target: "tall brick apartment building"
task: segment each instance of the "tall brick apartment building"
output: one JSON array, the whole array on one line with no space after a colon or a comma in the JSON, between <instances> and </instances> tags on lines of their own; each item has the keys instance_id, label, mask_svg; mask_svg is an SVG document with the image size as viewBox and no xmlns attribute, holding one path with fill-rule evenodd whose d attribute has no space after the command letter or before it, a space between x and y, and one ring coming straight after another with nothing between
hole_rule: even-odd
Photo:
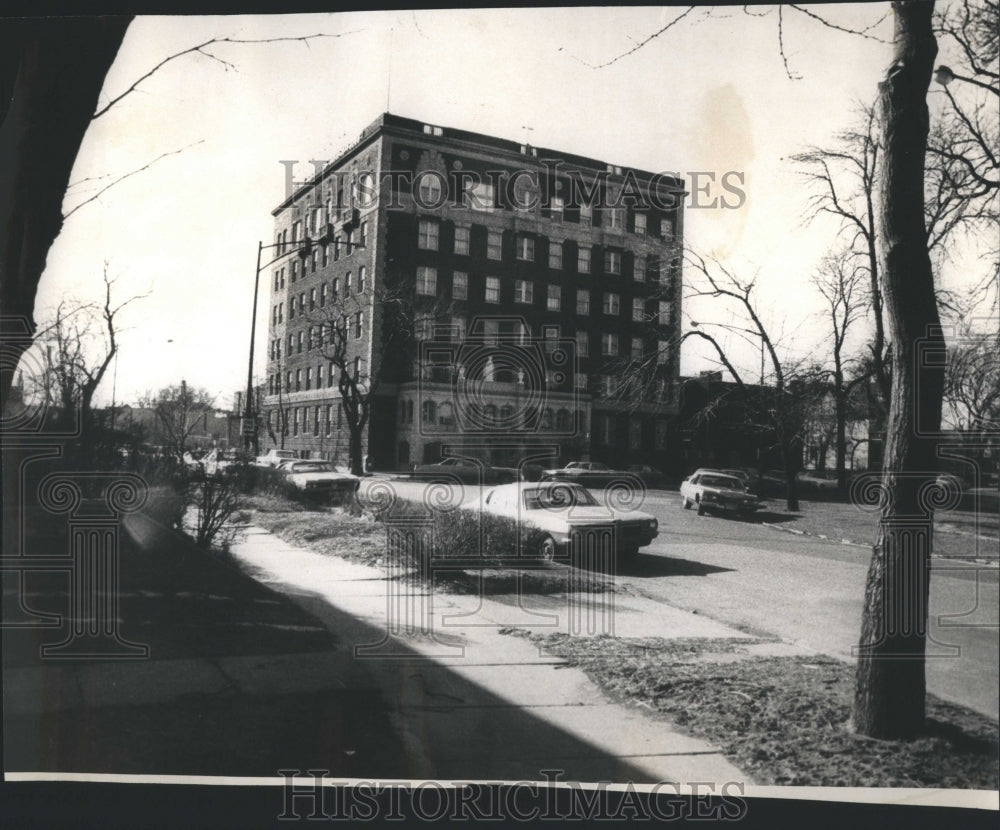
<instances>
[{"instance_id":1,"label":"tall brick apartment building","mask_svg":"<svg viewBox=\"0 0 1000 830\"><path fill-rule=\"evenodd\" d=\"M286 254L270 270L269 356L263 413L267 425L265 443L346 462L349 444L335 369L326 358L324 325L336 319L347 327L351 365L371 388L370 419L363 437L364 453L374 469L395 469L455 453L509 466L526 457L603 460L612 464L649 463L671 470L679 354L683 181L676 177L620 167L566 153L384 114L366 128L356 143L275 208L276 242Z\"/></svg>"}]
</instances>

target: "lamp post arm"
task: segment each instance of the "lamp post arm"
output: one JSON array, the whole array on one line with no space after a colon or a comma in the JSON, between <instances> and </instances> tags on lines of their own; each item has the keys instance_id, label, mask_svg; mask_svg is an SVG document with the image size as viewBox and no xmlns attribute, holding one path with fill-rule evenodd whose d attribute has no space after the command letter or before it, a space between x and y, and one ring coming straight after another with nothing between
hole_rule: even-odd
<instances>
[{"instance_id":1,"label":"lamp post arm","mask_svg":"<svg viewBox=\"0 0 1000 830\"><path fill-rule=\"evenodd\" d=\"M244 449L249 452L252 448L256 454L257 433L254 421L253 400L253 370L255 343L255 332L258 303L259 283L259 277L262 269L261 260L264 245L259 241L253 299L246 395L244 410Z\"/></svg>"}]
</instances>

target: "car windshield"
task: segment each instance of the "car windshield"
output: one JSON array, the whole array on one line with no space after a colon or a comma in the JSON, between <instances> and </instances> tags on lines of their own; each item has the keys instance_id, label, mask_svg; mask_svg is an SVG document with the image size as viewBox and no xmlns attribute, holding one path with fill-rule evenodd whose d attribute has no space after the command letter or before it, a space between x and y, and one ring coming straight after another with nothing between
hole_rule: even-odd
<instances>
[{"instance_id":1,"label":"car windshield","mask_svg":"<svg viewBox=\"0 0 1000 830\"><path fill-rule=\"evenodd\" d=\"M744 489L743 482L738 479L726 476L718 476L706 475L701 478L699 483L704 486L727 489L740 490Z\"/></svg>"},{"instance_id":2,"label":"car windshield","mask_svg":"<svg viewBox=\"0 0 1000 830\"><path fill-rule=\"evenodd\" d=\"M548 509L563 509L575 506L592 506L598 504L590 492L580 486L570 486L560 485L551 487L525 490L523 494L525 509L529 510Z\"/></svg>"},{"instance_id":3,"label":"car windshield","mask_svg":"<svg viewBox=\"0 0 1000 830\"><path fill-rule=\"evenodd\" d=\"M292 471L296 473L315 472L336 472L334 465L328 462L308 462L306 463L300 463L292 465Z\"/></svg>"}]
</instances>

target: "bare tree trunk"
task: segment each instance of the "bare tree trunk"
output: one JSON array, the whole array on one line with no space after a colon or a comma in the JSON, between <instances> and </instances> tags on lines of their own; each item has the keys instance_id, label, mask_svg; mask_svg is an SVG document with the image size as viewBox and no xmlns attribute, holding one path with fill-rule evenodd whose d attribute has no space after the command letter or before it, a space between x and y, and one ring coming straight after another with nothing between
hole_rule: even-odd
<instances>
[{"instance_id":1,"label":"bare tree trunk","mask_svg":"<svg viewBox=\"0 0 1000 830\"><path fill-rule=\"evenodd\" d=\"M847 446L846 435L847 403L847 393L844 388L843 379L839 374L835 382L834 398L836 425L835 451L836 457L835 463L837 479L838 492L843 497L847 488L846 465Z\"/></svg>"},{"instance_id":2,"label":"bare tree trunk","mask_svg":"<svg viewBox=\"0 0 1000 830\"><path fill-rule=\"evenodd\" d=\"M933 512L921 490L935 478L935 434L940 427L944 368L921 358L921 344L944 353L924 221L924 165L929 119L926 98L937 48L931 25L933 2L893 2L895 17L895 56L885 81L879 85L884 138L883 168L881 179L881 236L883 293L892 339L892 384L882 486L887 491L866 585L854 705L854 726L862 734L883 738L911 736L922 730L925 713L925 659Z\"/></svg>"},{"instance_id":3,"label":"bare tree trunk","mask_svg":"<svg viewBox=\"0 0 1000 830\"><path fill-rule=\"evenodd\" d=\"M33 309L38 284L50 247L62 228L62 202L77 153L96 108L98 96L132 17L115 17L73 17L5 22L0 51L6 57L0 68L0 87L11 101L1 100L0 151L0 302L5 320L15 327L18 320L26 322L29 333L34 333ZM0 332L0 402L7 402L18 360L31 342L13 327Z\"/></svg>"}]
</instances>

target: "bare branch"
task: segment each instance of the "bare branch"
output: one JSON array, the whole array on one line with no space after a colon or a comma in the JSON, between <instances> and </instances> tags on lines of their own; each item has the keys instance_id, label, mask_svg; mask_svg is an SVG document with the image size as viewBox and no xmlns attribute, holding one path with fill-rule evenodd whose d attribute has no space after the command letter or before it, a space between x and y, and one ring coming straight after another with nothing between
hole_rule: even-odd
<instances>
[{"instance_id":1,"label":"bare branch","mask_svg":"<svg viewBox=\"0 0 1000 830\"><path fill-rule=\"evenodd\" d=\"M176 150L164 153L142 166L123 175L111 182L89 197L75 206L64 215L63 220L67 219L84 206L98 199L111 188L130 177L148 169L164 158L179 154L193 146L203 143L204 140L199 140Z\"/></svg>"}]
</instances>

